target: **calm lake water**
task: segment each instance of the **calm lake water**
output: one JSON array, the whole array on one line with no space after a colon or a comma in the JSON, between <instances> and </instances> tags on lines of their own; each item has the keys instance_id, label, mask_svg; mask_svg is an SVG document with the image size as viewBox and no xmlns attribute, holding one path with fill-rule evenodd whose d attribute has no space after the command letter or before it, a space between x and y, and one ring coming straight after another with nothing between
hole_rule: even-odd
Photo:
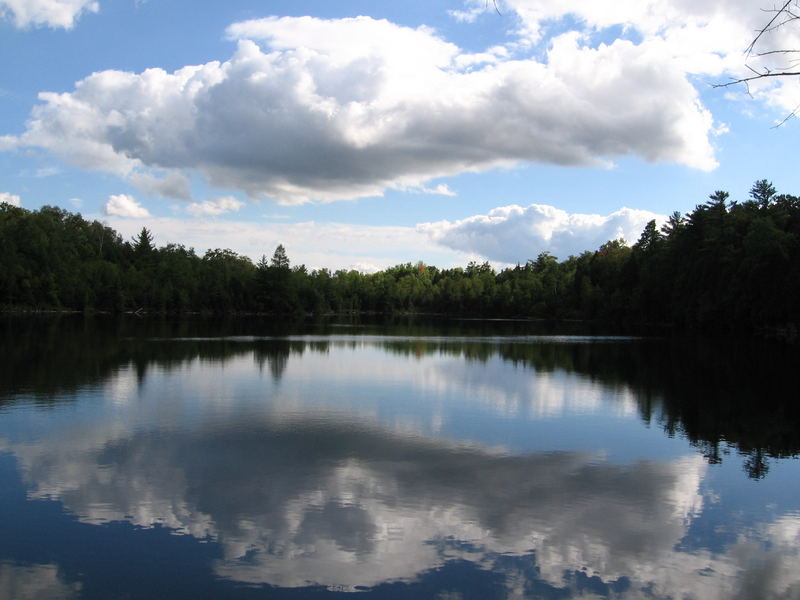
<instances>
[{"instance_id":1,"label":"calm lake water","mask_svg":"<svg viewBox=\"0 0 800 600\"><path fill-rule=\"evenodd\" d=\"M765 343L717 342L596 335L513 322L274 325L257 321L206 322L90 321L77 318L5 318L0 327L0 598L430 598L439 600L513 598L655 598L740 599L800 598L800 417L797 349Z\"/></svg>"}]
</instances>

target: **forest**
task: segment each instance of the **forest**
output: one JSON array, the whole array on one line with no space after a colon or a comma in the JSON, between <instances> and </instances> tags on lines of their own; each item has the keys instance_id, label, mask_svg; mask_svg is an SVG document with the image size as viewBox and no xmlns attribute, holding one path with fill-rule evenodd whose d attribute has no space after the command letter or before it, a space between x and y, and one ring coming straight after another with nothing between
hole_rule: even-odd
<instances>
[{"instance_id":1,"label":"forest","mask_svg":"<svg viewBox=\"0 0 800 600\"><path fill-rule=\"evenodd\" d=\"M157 248L147 228L129 241L107 225L49 205L35 211L0 203L0 309L5 311L48 310L120 313L176 314L181 313L237 314L422 313L494 318L509 317L560 320L591 320L636 326L647 324L697 330L794 333L800 320L800 197L778 193L770 181L756 181L745 201L730 200L729 193L717 190L685 216L675 211L660 229L652 220L632 246L621 240L610 240L599 248L561 259L544 252L522 264L497 271L488 264L471 262L463 268L440 268L420 262L402 264L374 273L325 269L309 270L303 265L292 265L282 244L257 262L227 249L209 250L202 255L176 242Z\"/></svg>"}]
</instances>

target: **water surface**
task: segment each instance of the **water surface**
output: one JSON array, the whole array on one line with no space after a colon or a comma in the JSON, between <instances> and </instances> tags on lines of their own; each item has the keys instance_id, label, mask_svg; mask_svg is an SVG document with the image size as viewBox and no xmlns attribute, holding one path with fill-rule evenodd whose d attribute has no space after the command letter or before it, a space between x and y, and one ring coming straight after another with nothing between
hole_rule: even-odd
<instances>
[{"instance_id":1,"label":"water surface","mask_svg":"<svg viewBox=\"0 0 800 600\"><path fill-rule=\"evenodd\" d=\"M149 598L253 597L470 598L800 598L800 447L794 349L762 343L692 341L547 330L538 325L503 322L276 325L257 321L160 323L148 321L13 318L2 321L0 400L0 597Z\"/></svg>"}]
</instances>

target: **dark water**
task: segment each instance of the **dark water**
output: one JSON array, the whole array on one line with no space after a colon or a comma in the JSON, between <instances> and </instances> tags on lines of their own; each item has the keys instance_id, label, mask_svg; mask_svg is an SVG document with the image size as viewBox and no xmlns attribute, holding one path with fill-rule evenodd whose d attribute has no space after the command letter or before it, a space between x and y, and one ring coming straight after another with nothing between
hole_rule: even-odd
<instances>
[{"instance_id":1,"label":"dark water","mask_svg":"<svg viewBox=\"0 0 800 600\"><path fill-rule=\"evenodd\" d=\"M159 323L144 321L12 318L0 323L0 598L313 598L320 597L468 599L519 598L800 598L800 400L797 350L772 344L620 337L507 322L277 325L256 321Z\"/></svg>"}]
</instances>

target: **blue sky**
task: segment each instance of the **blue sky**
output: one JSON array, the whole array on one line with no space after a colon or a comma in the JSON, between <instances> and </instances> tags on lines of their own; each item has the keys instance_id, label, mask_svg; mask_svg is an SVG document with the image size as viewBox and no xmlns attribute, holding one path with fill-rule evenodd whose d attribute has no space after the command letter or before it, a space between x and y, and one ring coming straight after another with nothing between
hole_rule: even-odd
<instances>
[{"instance_id":1,"label":"blue sky","mask_svg":"<svg viewBox=\"0 0 800 600\"><path fill-rule=\"evenodd\" d=\"M181 0L0 0L0 199L32 209L51 204L105 221L127 237L148 226L158 243L177 242L197 249L230 248L255 259L283 243L295 265L368 270L419 260L446 267L486 259L499 266L528 260L547 250L563 259L618 236L634 243L646 220L689 210L719 188L742 200L755 179L769 178L781 192L800 193L796 157L797 122L772 127L800 103L800 86L793 78L755 83L748 94L743 87L716 88L711 85L746 73L744 50L766 15L747 1L626 0L608 1L502 0L499 14L480 0L405 2L232 1L206 4ZM763 49L800 47L796 32L786 27L764 41Z\"/></svg>"}]
</instances>

